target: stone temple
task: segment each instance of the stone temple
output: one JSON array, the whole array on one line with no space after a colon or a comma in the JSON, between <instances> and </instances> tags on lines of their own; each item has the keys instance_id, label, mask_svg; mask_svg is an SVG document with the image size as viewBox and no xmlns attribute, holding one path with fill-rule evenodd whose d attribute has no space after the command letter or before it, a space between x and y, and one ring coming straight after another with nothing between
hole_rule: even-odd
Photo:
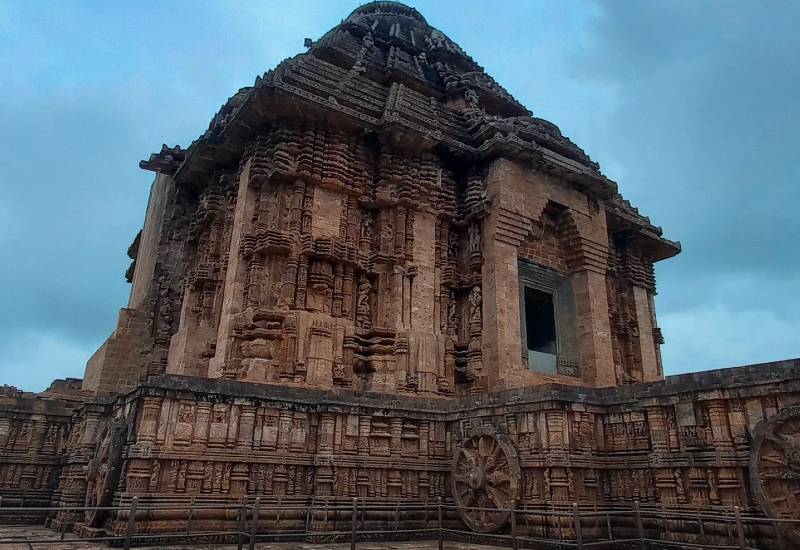
<instances>
[{"instance_id":1,"label":"stone temple","mask_svg":"<svg viewBox=\"0 0 800 550\"><path fill-rule=\"evenodd\" d=\"M730 511L772 519L800 516L800 364L798 360L671 377L663 377L659 347L663 343L654 308L654 263L676 255L681 249L627 201L585 152L547 121L534 117L459 47L414 9L393 1L363 4L301 54L286 60L228 99L202 135L187 148L166 146L139 165L155 174L143 227L129 248L131 295L112 334L88 362L83 380L58 380L43 394L27 394L6 386L0 399L0 494L5 505L126 506L133 501L167 509L135 517L137 532L160 534L183 529L187 502L234 503L260 496L263 503L436 502L492 508L545 508L574 503L602 508L641 506L667 510ZM119 511L62 511L29 520L94 536L124 531L129 518ZM473 531L509 531L510 513L448 510L445 521ZM745 536L760 547L800 540L800 530L749 525ZM522 533L553 538L549 520L533 516L517 527ZM197 526L235 525L236 518L222 512L196 516ZM653 536L691 541L684 522L672 522ZM303 518L262 514L265 529L289 528ZM407 526L425 527L426 520L402 517Z\"/></svg>"}]
</instances>

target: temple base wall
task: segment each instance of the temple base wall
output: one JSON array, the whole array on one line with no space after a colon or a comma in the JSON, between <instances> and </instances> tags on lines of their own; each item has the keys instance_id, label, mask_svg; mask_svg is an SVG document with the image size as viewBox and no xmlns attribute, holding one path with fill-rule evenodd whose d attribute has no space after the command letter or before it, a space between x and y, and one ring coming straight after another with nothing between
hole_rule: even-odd
<instances>
[{"instance_id":1,"label":"temple base wall","mask_svg":"<svg viewBox=\"0 0 800 550\"><path fill-rule=\"evenodd\" d=\"M347 529L349 514L321 510L326 506L347 506L355 497L363 504L428 503L433 511L440 496L446 504L465 504L452 483L462 475L459 457L473 437L497 438L517 467L513 484L517 509L549 509L630 507L638 501L644 509L730 514L737 505L742 515L765 517L782 512L771 503L770 471L758 478L769 441L758 436L774 420L784 422L777 430L787 438L794 432L792 411L800 400L800 360L670 377L664 381L604 389L552 385L438 401L374 394L356 394L348 390L320 391L228 381L172 376L157 377L112 402L87 403L71 417L71 433L60 456L47 443L55 432L64 437L70 423L69 409L55 403L10 403L3 417L2 495L7 498L27 483L44 504L129 506L134 496L141 507L160 507L137 518L136 533L164 534L186 530L190 504L230 507L194 512L191 529L234 529L238 520L237 507L259 497L264 510L258 524L271 531L304 529L309 521L315 532ZM126 511L103 514L62 513L49 519L53 527L69 526L97 533L123 533L127 527ZM519 534L549 538L571 536L565 520L534 516L518 522ZM434 525L435 518L401 511L371 516L376 526L390 523L413 529ZM688 521L644 525L666 540L697 542ZM774 528L748 531L762 549L776 545ZM482 527L450 510L444 520L455 526ZM108 471L122 472L105 499ZM19 447L26 422L33 446ZM506 520L496 526L501 533L510 529ZM9 475L9 468L20 469L23 475ZM312 502L320 513L304 511Z\"/></svg>"},{"instance_id":2,"label":"temple base wall","mask_svg":"<svg viewBox=\"0 0 800 550\"><path fill-rule=\"evenodd\" d=\"M0 397L0 497L3 507L49 507L56 501L62 464L63 453L70 430L73 412L81 403L67 399L43 399L30 396ZM47 515L41 510L10 515L0 515L0 523L42 523Z\"/></svg>"}]
</instances>

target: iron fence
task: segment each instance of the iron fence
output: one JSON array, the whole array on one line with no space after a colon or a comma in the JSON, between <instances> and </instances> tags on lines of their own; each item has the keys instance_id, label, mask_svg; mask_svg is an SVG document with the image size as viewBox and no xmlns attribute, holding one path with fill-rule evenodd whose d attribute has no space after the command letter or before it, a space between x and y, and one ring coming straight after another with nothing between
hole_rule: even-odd
<instances>
[{"instance_id":1,"label":"iron fence","mask_svg":"<svg viewBox=\"0 0 800 550\"><path fill-rule=\"evenodd\" d=\"M308 502L304 504L265 503L260 496L229 504L202 504L192 499L188 506L162 505L141 505L138 497L133 497L129 504L105 507L69 506L4 506L0 497L0 519L37 515L54 518L60 513L78 514L93 511L112 512L123 527L97 536L77 536L67 532L68 521L62 521L59 529L45 537L0 536L0 546L21 543L43 545L67 542L103 542L127 550L133 546L152 544L164 545L199 540L236 543L238 550L254 550L256 543L270 541L349 542L351 550L355 550L359 542L382 540L437 540L439 550L444 550L446 541L465 541L519 549L523 548L594 549L702 548L709 550L788 550L795 548L785 533L796 528L800 533L800 520L769 518L743 514L737 505L729 510L689 511L643 507L636 501L630 506L616 506L601 509L577 504L553 504L545 508L524 507L499 510L495 508L465 507L441 501L378 503L356 498L350 503L339 501ZM509 514L508 527L501 533L483 533L467 530L459 518L460 513L494 514L500 512ZM158 511L180 512L186 516L185 527L169 531L137 530L137 520L144 520ZM209 512L222 512L224 516L234 518L231 528L206 530L193 528L200 517ZM304 519L296 529L279 528L280 520L270 525L266 517L292 513ZM348 529L314 529L312 518L321 516L317 523L339 525L344 521ZM422 527L407 528L409 516L415 516Z\"/></svg>"}]
</instances>

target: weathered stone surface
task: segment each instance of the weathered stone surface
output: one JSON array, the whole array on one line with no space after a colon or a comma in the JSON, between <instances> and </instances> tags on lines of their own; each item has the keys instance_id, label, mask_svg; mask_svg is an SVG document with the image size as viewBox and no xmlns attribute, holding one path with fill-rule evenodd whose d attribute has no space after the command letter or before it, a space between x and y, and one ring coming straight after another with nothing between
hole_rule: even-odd
<instances>
[{"instance_id":1,"label":"weathered stone surface","mask_svg":"<svg viewBox=\"0 0 800 550\"><path fill-rule=\"evenodd\" d=\"M659 347L663 341L654 310L654 263L681 250L624 199L589 157L549 122L533 117L456 45L413 9L391 1L362 5L303 54L285 61L228 100L203 135L187 149L165 147L140 166L157 172L143 228L129 248L131 297L110 337L90 360L81 386L65 380L37 397L5 386L0 401L0 493L6 500L75 506L98 504L159 506L135 519L137 532L157 535L186 529L191 502L233 507L258 497L265 507L258 526L271 532L306 528L324 532L350 528L348 513L305 513L308 504L411 503L482 504L488 515L446 508L446 526L502 532L510 527L508 507L629 506L634 502L665 509L717 510L740 506L744 514L795 517L798 507L783 499L795 482L794 416L777 412L800 401L800 362L794 361L663 378ZM128 519L124 511L100 513L61 510L48 524L89 535L124 532ZM518 524L520 533L548 539L574 536L558 521L532 515ZM193 515L194 529L233 529L237 524L235 508ZM407 530L434 526L436 517L400 511L391 518ZM699 542L685 522L671 522L658 536L677 541ZM775 531L753 529L752 538L769 543ZM387 516L367 517L366 526L382 526ZM529 304L529 290L544 301ZM588 526L587 539L601 528Z\"/></svg>"},{"instance_id":2,"label":"weathered stone surface","mask_svg":"<svg viewBox=\"0 0 800 550\"><path fill-rule=\"evenodd\" d=\"M361 7L302 54L285 62L233 96L213 120L208 131L187 149L164 147L141 166L157 172L143 229L132 244L131 298L113 334L89 362L83 388L99 395L127 390L153 375L165 373L321 388L341 387L439 398L553 381L601 387L662 378L653 306L653 262L674 255L680 249L621 198L596 165L550 123L533 117L457 46L410 7L380 1ZM565 298L575 303L577 347L559 352L557 373L528 370L520 323L520 289L517 267L520 260L547 267L563 278Z\"/></svg>"}]
</instances>

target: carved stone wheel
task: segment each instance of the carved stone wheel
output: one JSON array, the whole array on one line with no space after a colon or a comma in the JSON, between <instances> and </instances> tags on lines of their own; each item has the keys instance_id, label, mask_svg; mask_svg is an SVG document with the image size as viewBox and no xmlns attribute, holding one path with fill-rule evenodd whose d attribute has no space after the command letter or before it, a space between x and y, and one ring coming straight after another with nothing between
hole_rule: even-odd
<instances>
[{"instance_id":1,"label":"carved stone wheel","mask_svg":"<svg viewBox=\"0 0 800 550\"><path fill-rule=\"evenodd\" d=\"M512 442L507 436L497 433L491 428L481 428L470 433L469 437L463 441L455 455L452 474L453 492L456 503L460 507L459 512L463 520L474 532L493 532L504 526L510 517L510 509L516 504L519 497L521 472L518 456Z\"/></svg>"},{"instance_id":2,"label":"carved stone wheel","mask_svg":"<svg viewBox=\"0 0 800 550\"><path fill-rule=\"evenodd\" d=\"M116 488L120 477L122 457L122 449L125 439L125 427L123 422L117 419L106 423L98 433L96 440L95 454L88 464L87 473L87 481L85 507L104 507L111 506ZM84 518L87 525L93 527L100 526L108 511L100 510L85 510Z\"/></svg>"},{"instance_id":3,"label":"carved stone wheel","mask_svg":"<svg viewBox=\"0 0 800 550\"><path fill-rule=\"evenodd\" d=\"M750 460L750 478L752 490L763 510L769 517L777 519L800 519L800 406L796 405L785 409L771 418L760 423L755 430ZM800 524L778 524L785 536L800 546Z\"/></svg>"}]
</instances>

